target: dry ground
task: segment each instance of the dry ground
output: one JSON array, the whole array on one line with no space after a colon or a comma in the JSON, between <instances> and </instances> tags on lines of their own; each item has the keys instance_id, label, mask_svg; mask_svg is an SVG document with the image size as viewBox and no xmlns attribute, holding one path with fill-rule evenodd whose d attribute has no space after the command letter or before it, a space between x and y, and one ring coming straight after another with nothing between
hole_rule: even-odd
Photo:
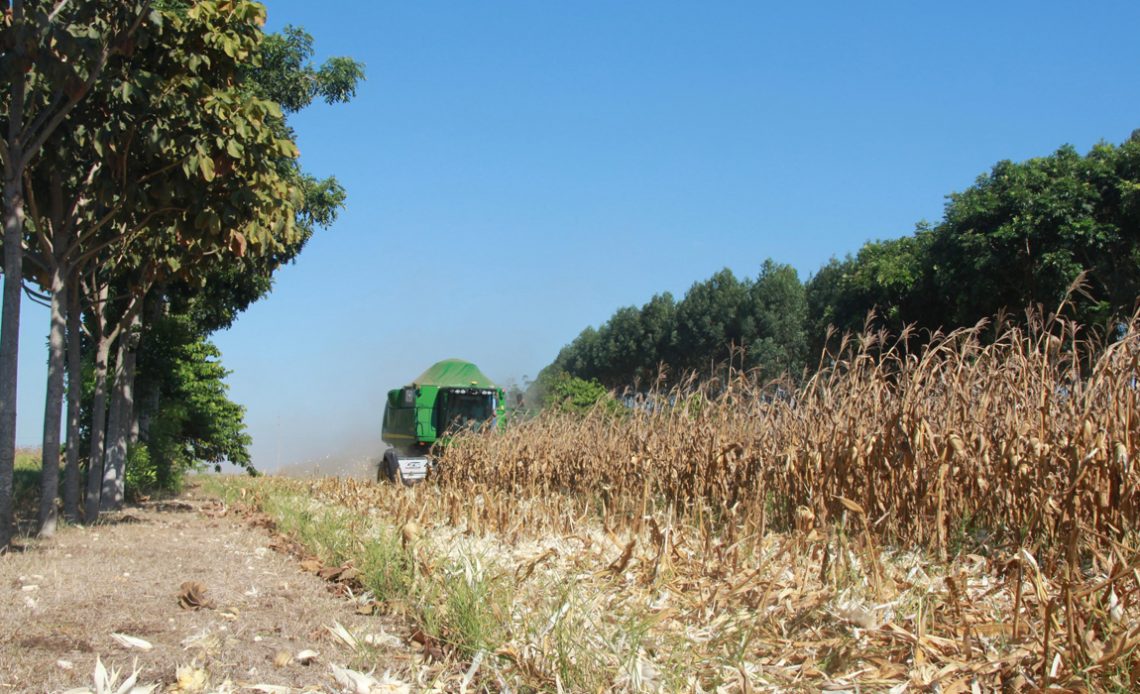
<instances>
[{"instance_id":1,"label":"dry ground","mask_svg":"<svg viewBox=\"0 0 1140 694\"><path fill-rule=\"evenodd\" d=\"M280 543L216 501L192 494L180 501L133 507L91 528L65 526L52 541L30 541L0 559L0 692L45 692L92 686L96 658L128 675L136 658L140 684L159 684L155 691L273 691L256 685L270 684L321 691L338 691L329 667L333 663L379 674L408 658L408 650L393 636L402 628L385 618L358 614L357 604L330 590L331 584L301 569L297 559L269 547ZM179 605L180 588L185 581L199 581L213 607L187 610ZM337 622L363 641L352 650L328 631ZM124 647L111 636L117 633L140 638L154 646L148 650ZM320 654L310 665L302 665L294 656L307 648Z\"/></svg>"}]
</instances>

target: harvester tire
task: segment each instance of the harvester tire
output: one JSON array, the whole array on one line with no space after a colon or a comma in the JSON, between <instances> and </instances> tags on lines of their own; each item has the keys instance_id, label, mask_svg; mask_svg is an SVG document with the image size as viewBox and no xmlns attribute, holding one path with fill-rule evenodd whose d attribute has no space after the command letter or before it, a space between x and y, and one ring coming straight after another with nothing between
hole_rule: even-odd
<instances>
[{"instance_id":1,"label":"harvester tire","mask_svg":"<svg viewBox=\"0 0 1140 694\"><path fill-rule=\"evenodd\" d=\"M386 482L392 482L396 480L395 473L398 469L398 463L389 452L384 455L381 463L378 467L377 474L377 482Z\"/></svg>"}]
</instances>

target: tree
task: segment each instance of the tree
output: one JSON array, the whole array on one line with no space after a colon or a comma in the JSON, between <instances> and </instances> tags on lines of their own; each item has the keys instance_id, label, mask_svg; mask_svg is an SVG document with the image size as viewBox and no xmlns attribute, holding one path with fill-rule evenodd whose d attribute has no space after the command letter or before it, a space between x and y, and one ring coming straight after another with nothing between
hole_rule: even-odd
<instances>
[{"instance_id":1,"label":"tree","mask_svg":"<svg viewBox=\"0 0 1140 694\"><path fill-rule=\"evenodd\" d=\"M868 315L874 313L878 326L897 331L910 324L933 328L945 325L945 308L933 287L933 276L936 264L931 248L934 236L927 225L919 223L914 236L891 240L872 241L864 245L854 257L849 256L842 261L833 259L823 266L806 284L807 315L806 328L811 337L810 349L817 353L824 348L823 341L830 326L844 332L857 332L863 329Z\"/></svg>"},{"instance_id":2,"label":"tree","mask_svg":"<svg viewBox=\"0 0 1140 694\"><path fill-rule=\"evenodd\" d=\"M93 518L98 504L103 445L107 369L112 347L121 334L132 338L120 344L113 386L110 464L105 470L109 504L121 501L134 346L132 342L142 305L152 286L177 278L201 277L207 267L224 265L235 257L295 255L312 228L298 230L297 221L328 212L303 210L307 196L335 196L335 182L321 184L301 176L295 164L296 149L280 108L239 81L257 53L265 9L256 3L213 0L186 6L168 2L153 18L147 41L132 42L93 85L87 99L72 111L64 136L24 178L51 203L36 215L35 229L42 247L41 264L52 278L48 288L58 308L83 267L86 303L93 317L96 387L88 492L88 519ZM45 440L58 430L60 402L57 374L62 373L62 312L53 310L49 402ZM43 527L50 534L55 487L48 482L44 488ZM45 461L45 481L51 482L59 453Z\"/></svg>"},{"instance_id":3,"label":"tree","mask_svg":"<svg viewBox=\"0 0 1140 694\"><path fill-rule=\"evenodd\" d=\"M271 159L279 173L293 182L303 195L300 206L296 209L292 234L278 244L203 267L192 276L173 277L164 282L154 304L164 319L152 322L143 334L140 361L143 378L139 385L140 440L135 448L155 475L154 483L166 489L175 483L181 471L198 462L216 462L223 459L253 471L246 448L249 441L241 425L240 408L224 398L223 370L199 367L196 391L216 393L209 417L181 417L179 413L200 411L200 398L189 398L185 382L187 354L199 355L214 349L205 338L216 329L228 327L240 312L271 291L275 270L295 259L317 228L331 226L344 204L346 193L334 177L319 179L303 172L291 155ZM281 35L266 35L258 46L256 58L239 71L238 87L253 98L279 103L285 116L306 107L318 96L330 104L350 100L363 76L363 65L346 57L331 58L319 67L311 65L312 39L301 30L289 26ZM278 137L291 140L295 136L284 117L270 122ZM178 330L161 329L172 324L180 326ZM178 361L169 355L182 354Z\"/></svg>"},{"instance_id":4,"label":"tree","mask_svg":"<svg viewBox=\"0 0 1140 694\"><path fill-rule=\"evenodd\" d=\"M876 325L898 331L908 324L927 329L953 329L1002 313L1015 315L1028 306L1041 306L1048 312L1063 302L1078 276L1087 281L1080 295L1068 297L1076 319L1085 325L1102 326L1134 310L1140 287L1140 153L1140 136L1135 135L1119 147L1101 143L1083 157L1068 145L1047 156L1020 162L1000 161L966 190L949 196L942 221L934 226L920 224L912 236L866 244L855 257L830 261L808 283L809 323L813 334L820 337L829 324L844 330L859 330L870 311L876 312Z\"/></svg>"},{"instance_id":5,"label":"tree","mask_svg":"<svg viewBox=\"0 0 1140 694\"><path fill-rule=\"evenodd\" d=\"M293 239L293 215L304 191L282 172L277 159L296 155L296 148L274 123L283 117L275 103L240 92L234 79L255 51L265 10L252 2L198 2L189 8L165 7L153 41L136 46L124 60L125 69L105 78L70 131L73 139L68 153L86 163L78 170L91 172L76 188L88 204L75 206L72 242L76 264L87 264L85 297L93 315L96 391L88 481L87 518L93 520L99 505L101 480L108 493L105 505L121 501L126 449L124 428L129 418L131 343L145 296L156 282L200 270L203 263L225 262L223 257L271 251ZM103 445L107 370L111 349L121 334L131 339L120 345L113 384L109 448ZM100 475L105 448L110 453L109 464ZM53 489L45 487L45 510Z\"/></svg>"},{"instance_id":6,"label":"tree","mask_svg":"<svg viewBox=\"0 0 1140 694\"><path fill-rule=\"evenodd\" d=\"M752 340L754 330L745 311L749 289L746 283L741 283L729 269L725 268L704 282L694 283L677 308L676 346L678 363L673 366L680 369L706 372L710 366L724 364L730 360L732 346L740 348Z\"/></svg>"},{"instance_id":7,"label":"tree","mask_svg":"<svg viewBox=\"0 0 1140 694\"><path fill-rule=\"evenodd\" d=\"M770 378L783 374L800 372L805 363L807 343L806 337L807 305L805 290L795 269L788 265L777 264L769 258L763 264L759 276L749 289L749 305L755 331L755 336L748 345L748 366L759 369L763 377Z\"/></svg>"},{"instance_id":8,"label":"tree","mask_svg":"<svg viewBox=\"0 0 1140 694\"><path fill-rule=\"evenodd\" d=\"M225 376L229 373L221 366L219 350L200 333L189 314L162 316L148 323L143 339L147 347L139 353L138 392L154 394L161 407L146 409L142 437L132 449L131 465L126 470L126 482L136 493L157 490L173 491L178 489L186 471L205 465L218 465L226 461L253 473L248 447L251 441L243 422L244 408L230 401L226 395Z\"/></svg>"},{"instance_id":9,"label":"tree","mask_svg":"<svg viewBox=\"0 0 1140 694\"><path fill-rule=\"evenodd\" d=\"M649 383L658 376L659 367L676 362L676 327L677 305L671 293L665 293L653 296L641 309L640 322L641 330L640 335L641 369L637 376L645 383Z\"/></svg>"},{"instance_id":10,"label":"tree","mask_svg":"<svg viewBox=\"0 0 1140 694\"><path fill-rule=\"evenodd\" d=\"M610 412L617 411L620 406L607 389L595 379L581 379L564 373L554 378L545 393L544 406L563 412L578 414L585 414L599 406Z\"/></svg>"},{"instance_id":11,"label":"tree","mask_svg":"<svg viewBox=\"0 0 1140 694\"><path fill-rule=\"evenodd\" d=\"M134 296L141 301L155 281L197 292L207 285L207 278L219 279L233 300L223 305L214 319L222 324L269 289L272 271L298 254L316 226L332 220L344 194L334 179L318 181L302 173L296 163L297 152L282 109L266 95L249 65L256 67L261 48L264 8L252 2L200 2L169 20L177 46L185 46L181 60L195 75L187 84L205 92L204 109L190 111L188 121L178 126L192 128L192 138L175 142L189 146L182 159L182 172L198 186L193 193L194 211L174 220L161 235L150 234L135 244L130 258L140 262L127 269L135 273ZM102 505L110 508L122 502L129 419L123 415L109 429L108 456L103 476ZM341 68L323 88L331 100L341 100L352 94L360 71L347 70L344 59L338 59ZM116 359L116 399L112 402L111 415L130 411L128 398L131 376L123 367L131 353L121 352L126 359ZM164 265L155 270L146 266L147 258L162 258ZM97 469L99 450L93 445L92 469ZM120 330L130 315L124 310L119 321ZM93 416L101 416L101 407L95 407ZM205 65L199 74L195 65Z\"/></svg>"},{"instance_id":12,"label":"tree","mask_svg":"<svg viewBox=\"0 0 1140 694\"><path fill-rule=\"evenodd\" d=\"M302 29L287 24L280 34L267 35L259 48L259 61L247 68L242 81L250 86L252 93L278 103L286 113L294 113L306 108L317 96L330 104L349 101L355 94L358 83L364 79L364 65L348 57L332 57L319 67L310 63L314 52L312 37Z\"/></svg>"},{"instance_id":13,"label":"tree","mask_svg":"<svg viewBox=\"0 0 1140 694\"><path fill-rule=\"evenodd\" d=\"M24 179L26 170L67 117L94 87L111 57L130 50L148 15L145 2L124 0L71 3L61 0L51 3L28 3L12 0L5 5L0 32L0 81L10 87L3 93L5 115L0 121L0 161L3 167L3 241L4 261L3 316L0 322L0 547L8 546L12 530L12 489L15 449L16 409L20 296L23 282L25 201Z\"/></svg>"},{"instance_id":14,"label":"tree","mask_svg":"<svg viewBox=\"0 0 1140 694\"><path fill-rule=\"evenodd\" d=\"M1016 163L1002 160L966 191L950 196L943 222L935 229L934 256L938 264L935 274L937 287L947 304L948 319L960 325L1003 310L1017 311L1029 305L1044 304L1047 310L1059 305L1076 277L1087 270L1087 295L1075 299L1077 318L1087 324L1102 324L1113 316L1132 311L1140 285L1140 238L1137 234L1137 209L1140 204L1140 142L1134 137L1118 147L1101 143L1083 157L1068 145L1049 156Z\"/></svg>"},{"instance_id":15,"label":"tree","mask_svg":"<svg viewBox=\"0 0 1140 694\"><path fill-rule=\"evenodd\" d=\"M620 309L603 325L598 334L598 355L593 377L609 388L617 388L630 384L632 380L641 369L643 362L641 313L636 307L626 307Z\"/></svg>"}]
</instances>

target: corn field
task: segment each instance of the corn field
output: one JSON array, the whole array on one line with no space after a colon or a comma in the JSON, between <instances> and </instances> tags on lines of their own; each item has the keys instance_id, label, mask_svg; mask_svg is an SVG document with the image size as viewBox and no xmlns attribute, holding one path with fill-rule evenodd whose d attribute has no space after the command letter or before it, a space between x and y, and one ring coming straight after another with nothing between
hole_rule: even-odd
<instances>
[{"instance_id":1,"label":"corn field","mask_svg":"<svg viewBox=\"0 0 1140 694\"><path fill-rule=\"evenodd\" d=\"M1013 544L1035 548L1053 569L1057 561L1078 562L1083 545L1106 547L1136 531L1139 475L1130 467L1140 435L1139 345L1133 337L1107 347L1082 343L1067 324L1055 323L1034 334L1012 327L993 343L980 343L981 327L935 337L927 349L912 355L900 346L883 348L883 335L846 342L804 387L792 390L781 383L759 386L742 373L717 382L638 397L623 417L600 410L585 419L545 417L523 423L495 436L466 436L447 449L442 484L447 490L483 493L490 502L481 522L501 533L516 524L545 529L560 519L543 508L525 518L498 508L498 501L512 508L519 498L600 499L609 522L636 525L649 509L667 507L710 530L760 537L768 530L831 524L847 511L865 514L878 541L923 547L946 556L959 531L987 532L994 546Z\"/></svg>"},{"instance_id":2,"label":"corn field","mask_svg":"<svg viewBox=\"0 0 1140 694\"><path fill-rule=\"evenodd\" d=\"M1140 425L1137 326L1109 345L1086 340L1073 325L1054 321L1007 328L995 339L989 325L929 337L922 350L908 350L909 334L890 342L884 334L846 338L805 384L758 383L745 372L632 396L624 408L599 408L584 417L550 412L494 431L461 434L445 449L436 481L407 490L340 480L312 482L307 490L321 502L396 527L415 528L418 575L438 575L441 566L464 566L465 581L485 574L511 597L497 616L503 631L479 648L498 656L497 682L543 690L738 691L867 687L904 691L908 686L941 690L1081 688L1130 690L1140 685L1138 505L1136 458ZM437 636L446 643L457 631L442 625ZM576 638L555 639L562 627Z\"/></svg>"}]
</instances>

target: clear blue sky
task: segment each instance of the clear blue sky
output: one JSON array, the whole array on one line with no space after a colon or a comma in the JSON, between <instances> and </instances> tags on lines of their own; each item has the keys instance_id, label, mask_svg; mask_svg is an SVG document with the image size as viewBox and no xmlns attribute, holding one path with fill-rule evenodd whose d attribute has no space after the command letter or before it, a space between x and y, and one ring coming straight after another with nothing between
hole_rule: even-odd
<instances>
[{"instance_id":1,"label":"clear blue sky","mask_svg":"<svg viewBox=\"0 0 1140 694\"><path fill-rule=\"evenodd\" d=\"M873 2L787 3L733 2L326 2L269 0L269 30L297 24L313 34L319 58L346 54L367 63L367 79L353 103L332 107L318 105L294 118L305 168L317 175L335 174L348 189L348 206L335 227L316 235L296 264L280 271L274 292L215 338L230 369L231 398L245 405L258 467L382 449L378 430L384 394L443 357L466 357L500 382L534 375L583 328L665 290L681 297L689 286L727 265L740 276L755 276L765 257L793 264L805 278L831 257L854 251L869 239L905 236L920 219L938 220L947 193L963 189L996 161L1046 155L1066 142L1084 151L1099 140L1121 142L1140 124L1140 2ZM41 436L45 312L26 303L19 408L19 441L34 446Z\"/></svg>"}]
</instances>

